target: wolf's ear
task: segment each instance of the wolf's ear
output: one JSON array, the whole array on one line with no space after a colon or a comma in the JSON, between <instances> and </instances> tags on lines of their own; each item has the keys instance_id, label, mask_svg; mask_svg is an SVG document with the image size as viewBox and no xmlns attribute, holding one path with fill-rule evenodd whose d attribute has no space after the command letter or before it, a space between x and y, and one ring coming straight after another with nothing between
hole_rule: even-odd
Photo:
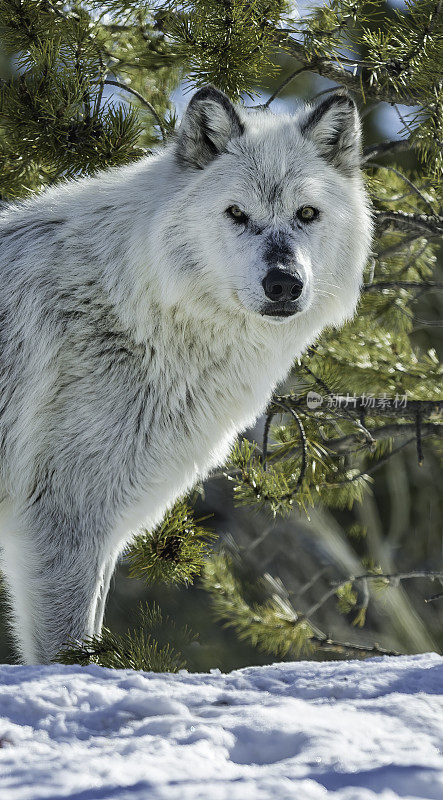
<instances>
[{"instance_id":1,"label":"wolf's ear","mask_svg":"<svg viewBox=\"0 0 443 800\"><path fill-rule=\"evenodd\" d=\"M360 165L361 149L361 124L356 106L352 98L345 91L338 91L318 103L308 111L300 126L303 135L313 141L320 155L344 173L350 174Z\"/></svg>"},{"instance_id":2,"label":"wolf's ear","mask_svg":"<svg viewBox=\"0 0 443 800\"><path fill-rule=\"evenodd\" d=\"M178 131L178 138L176 146L176 156L180 163L186 166L202 169L222 152L230 139L240 136L243 132L244 128L235 108L225 94L210 85L199 90L192 98L185 113Z\"/></svg>"}]
</instances>

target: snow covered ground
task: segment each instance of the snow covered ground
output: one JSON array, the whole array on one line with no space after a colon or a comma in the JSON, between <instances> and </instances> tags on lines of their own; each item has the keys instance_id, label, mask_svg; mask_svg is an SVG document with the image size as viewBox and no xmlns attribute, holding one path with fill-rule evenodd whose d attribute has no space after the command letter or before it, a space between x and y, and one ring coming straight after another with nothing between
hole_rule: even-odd
<instances>
[{"instance_id":1,"label":"snow covered ground","mask_svg":"<svg viewBox=\"0 0 443 800\"><path fill-rule=\"evenodd\" d=\"M443 799L443 658L433 654L406 657L373 659L364 662L288 663L244 669L230 673L162 675L96 668L0 666L0 799L7 800L222 800L360 800L408 798Z\"/></svg>"}]
</instances>

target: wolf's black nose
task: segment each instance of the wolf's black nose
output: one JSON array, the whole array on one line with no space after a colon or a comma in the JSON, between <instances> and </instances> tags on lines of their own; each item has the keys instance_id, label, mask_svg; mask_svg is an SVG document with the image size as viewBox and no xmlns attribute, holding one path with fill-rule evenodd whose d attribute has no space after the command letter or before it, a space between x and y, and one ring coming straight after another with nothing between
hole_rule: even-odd
<instances>
[{"instance_id":1,"label":"wolf's black nose","mask_svg":"<svg viewBox=\"0 0 443 800\"><path fill-rule=\"evenodd\" d=\"M303 283L299 275L290 273L276 268L269 271L262 282L263 287L266 295L271 301L279 302L295 300L299 298L303 289Z\"/></svg>"}]
</instances>

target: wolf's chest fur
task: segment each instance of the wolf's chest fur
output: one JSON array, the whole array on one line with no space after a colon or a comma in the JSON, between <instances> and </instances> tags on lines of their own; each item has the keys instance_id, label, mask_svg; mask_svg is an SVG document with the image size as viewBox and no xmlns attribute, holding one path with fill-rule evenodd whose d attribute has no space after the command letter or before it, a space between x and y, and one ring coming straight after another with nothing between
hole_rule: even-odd
<instances>
[{"instance_id":1,"label":"wolf's chest fur","mask_svg":"<svg viewBox=\"0 0 443 800\"><path fill-rule=\"evenodd\" d=\"M184 330L164 321L155 324L144 355L137 363L137 380L126 381L123 371L112 392L115 421L111 427L116 431L107 456L101 459L112 466L107 477L106 486L113 485L115 494L121 493L119 516L124 520L123 527L135 528L142 524L154 524L163 514L166 506L179 495L190 489L197 479L206 477L210 470L225 460L237 433L253 422L265 406L273 387L285 368L285 358L279 358L271 339L267 346L258 347L249 341L245 330L238 330L236 336L222 336L216 332ZM99 388L105 404L110 392L110 383Z\"/></svg>"}]
</instances>

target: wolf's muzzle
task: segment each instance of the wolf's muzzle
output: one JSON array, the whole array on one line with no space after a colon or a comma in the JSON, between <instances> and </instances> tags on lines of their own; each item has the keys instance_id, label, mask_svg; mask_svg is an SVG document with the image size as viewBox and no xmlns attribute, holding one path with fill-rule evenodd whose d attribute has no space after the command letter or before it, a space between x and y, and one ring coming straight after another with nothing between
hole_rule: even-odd
<instances>
[{"instance_id":1,"label":"wolf's muzzle","mask_svg":"<svg viewBox=\"0 0 443 800\"><path fill-rule=\"evenodd\" d=\"M292 273L276 268L269 271L262 282L262 284L266 297L274 303L285 304L296 301L301 295L303 288L303 283L300 277L297 273Z\"/></svg>"}]
</instances>

